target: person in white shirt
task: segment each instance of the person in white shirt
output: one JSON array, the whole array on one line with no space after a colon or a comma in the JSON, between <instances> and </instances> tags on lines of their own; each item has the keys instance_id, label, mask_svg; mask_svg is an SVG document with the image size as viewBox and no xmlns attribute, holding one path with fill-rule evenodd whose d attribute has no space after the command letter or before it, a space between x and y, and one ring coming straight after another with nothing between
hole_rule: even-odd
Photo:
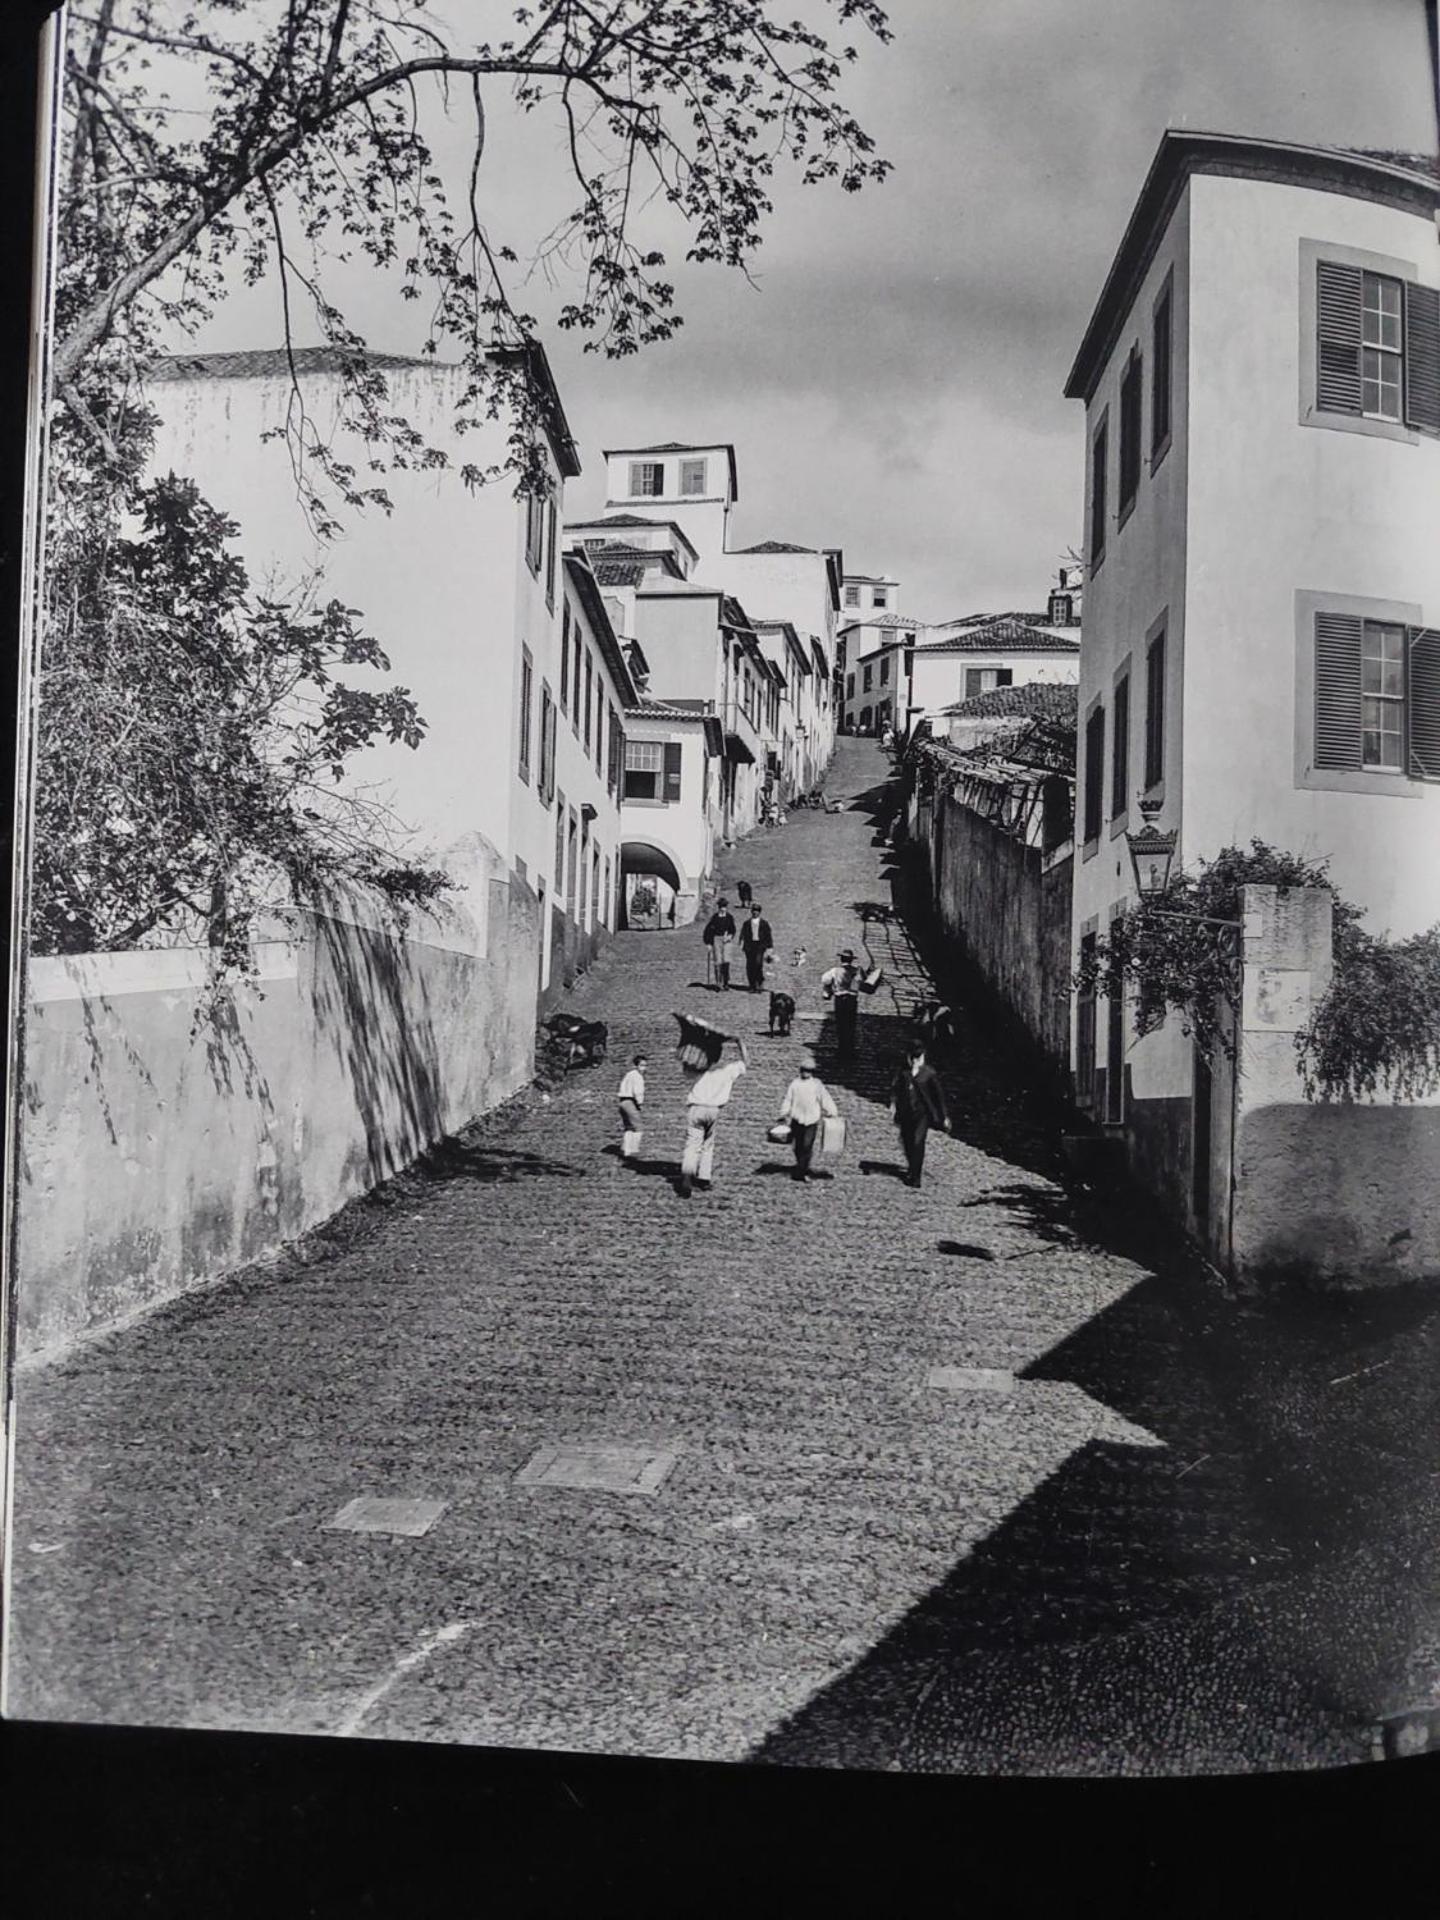
<instances>
[{"instance_id":1,"label":"person in white shirt","mask_svg":"<svg viewBox=\"0 0 1440 1920\"><path fill-rule=\"evenodd\" d=\"M637 1156L641 1145L645 1091L644 1071L647 1064L646 1055L636 1054L618 1089L618 1099L623 1131L621 1151L621 1160L630 1161Z\"/></svg>"},{"instance_id":2,"label":"person in white shirt","mask_svg":"<svg viewBox=\"0 0 1440 1920\"><path fill-rule=\"evenodd\" d=\"M839 963L822 974L820 984L825 998L833 1001L835 1012L835 1031L838 1057L842 1060L854 1059L857 1050L859 994L864 980L863 970L857 963L853 950L846 948L838 954Z\"/></svg>"},{"instance_id":3,"label":"person in white shirt","mask_svg":"<svg viewBox=\"0 0 1440 1920\"><path fill-rule=\"evenodd\" d=\"M800 1063L797 1077L787 1087L779 1117L791 1123L791 1142L796 1163L793 1178L801 1184L809 1178L821 1117L838 1118L838 1111L830 1093L817 1076L814 1059L805 1055Z\"/></svg>"},{"instance_id":4,"label":"person in white shirt","mask_svg":"<svg viewBox=\"0 0 1440 1920\"><path fill-rule=\"evenodd\" d=\"M689 1197L695 1181L707 1189L711 1185L715 1130L721 1110L728 1104L735 1083L747 1070L748 1054L743 1041L732 1036L740 1056L738 1060L712 1065L693 1082L687 1100L687 1131L682 1157L678 1191L682 1197Z\"/></svg>"}]
</instances>

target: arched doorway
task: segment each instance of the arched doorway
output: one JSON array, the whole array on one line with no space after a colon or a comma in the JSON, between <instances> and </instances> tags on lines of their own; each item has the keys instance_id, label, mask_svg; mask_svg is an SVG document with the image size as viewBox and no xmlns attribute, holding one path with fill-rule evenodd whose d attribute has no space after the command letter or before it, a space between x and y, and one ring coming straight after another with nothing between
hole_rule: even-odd
<instances>
[{"instance_id":1,"label":"arched doorway","mask_svg":"<svg viewBox=\"0 0 1440 1920\"><path fill-rule=\"evenodd\" d=\"M656 929L675 924L675 904L682 887L681 876L672 857L663 849L651 843L631 841L623 843L621 851L621 878L618 925L625 930Z\"/></svg>"}]
</instances>

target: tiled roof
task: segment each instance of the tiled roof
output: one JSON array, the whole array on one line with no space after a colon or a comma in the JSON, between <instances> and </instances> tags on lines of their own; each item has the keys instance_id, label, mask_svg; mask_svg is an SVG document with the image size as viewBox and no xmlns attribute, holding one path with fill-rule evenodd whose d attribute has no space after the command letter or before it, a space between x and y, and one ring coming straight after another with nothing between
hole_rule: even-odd
<instances>
[{"instance_id":1,"label":"tiled roof","mask_svg":"<svg viewBox=\"0 0 1440 1920\"><path fill-rule=\"evenodd\" d=\"M336 372L362 362L365 367L383 370L414 367L443 368L448 364L431 358L368 351L362 356L349 356L330 346L294 349L293 356L281 348L202 354L176 354L159 359L145 370L148 382L232 378L263 377L290 374L292 363L299 373Z\"/></svg>"},{"instance_id":2,"label":"tiled roof","mask_svg":"<svg viewBox=\"0 0 1440 1920\"><path fill-rule=\"evenodd\" d=\"M1048 652L1071 654L1080 652L1080 641L1009 618L1002 618L982 627L971 628L943 640L930 642L916 648L918 654L953 654L983 652Z\"/></svg>"},{"instance_id":3,"label":"tiled roof","mask_svg":"<svg viewBox=\"0 0 1440 1920\"><path fill-rule=\"evenodd\" d=\"M615 451L631 453L663 453L705 451L711 448L724 449L729 443L716 442L694 443L667 442L635 447L627 447Z\"/></svg>"},{"instance_id":4,"label":"tiled roof","mask_svg":"<svg viewBox=\"0 0 1440 1920\"><path fill-rule=\"evenodd\" d=\"M1440 156L1407 151L1361 148L1344 148L1340 150L1389 164L1431 179L1440 179Z\"/></svg>"},{"instance_id":5,"label":"tiled roof","mask_svg":"<svg viewBox=\"0 0 1440 1920\"><path fill-rule=\"evenodd\" d=\"M1078 689L1074 684L1028 683L1020 685L998 688L979 694L944 709L946 717L983 718L1043 716L1054 719L1073 718L1078 708Z\"/></svg>"},{"instance_id":6,"label":"tiled roof","mask_svg":"<svg viewBox=\"0 0 1440 1920\"><path fill-rule=\"evenodd\" d=\"M744 554L812 554L819 551L813 548L773 540L760 543L737 551Z\"/></svg>"},{"instance_id":7,"label":"tiled roof","mask_svg":"<svg viewBox=\"0 0 1440 1920\"><path fill-rule=\"evenodd\" d=\"M620 513L605 515L601 520L593 522L576 522L577 525L594 525L601 526L659 528L669 523L631 514Z\"/></svg>"},{"instance_id":8,"label":"tiled roof","mask_svg":"<svg viewBox=\"0 0 1440 1920\"><path fill-rule=\"evenodd\" d=\"M643 563L631 560L619 561L595 557L592 561L594 573L598 584L603 587L625 587L637 585L644 579L646 568Z\"/></svg>"},{"instance_id":9,"label":"tiled roof","mask_svg":"<svg viewBox=\"0 0 1440 1920\"><path fill-rule=\"evenodd\" d=\"M893 583L893 576L870 576L858 573L848 573L843 574L843 579L846 584L856 583L861 584L877 584L888 585Z\"/></svg>"},{"instance_id":10,"label":"tiled roof","mask_svg":"<svg viewBox=\"0 0 1440 1920\"><path fill-rule=\"evenodd\" d=\"M850 622L841 630L846 631L859 627L872 627L890 629L903 629L907 631L919 631L927 628L928 623L894 613L886 613L870 618Z\"/></svg>"},{"instance_id":11,"label":"tiled roof","mask_svg":"<svg viewBox=\"0 0 1440 1920\"><path fill-rule=\"evenodd\" d=\"M630 711L643 718L694 720L705 718L706 702L673 700L667 701L640 700Z\"/></svg>"},{"instance_id":12,"label":"tiled roof","mask_svg":"<svg viewBox=\"0 0 1440 1920\"><path fill-rule=\"evenodd\" d=\"M1010 610L1000 613L977 613L933 624L938 628L963 627L973 627L992 624L999 621L1014 621L1029 625L1044 626L1050 624L1048 612L1030 612Z\"/></svg>"}]
</instances>

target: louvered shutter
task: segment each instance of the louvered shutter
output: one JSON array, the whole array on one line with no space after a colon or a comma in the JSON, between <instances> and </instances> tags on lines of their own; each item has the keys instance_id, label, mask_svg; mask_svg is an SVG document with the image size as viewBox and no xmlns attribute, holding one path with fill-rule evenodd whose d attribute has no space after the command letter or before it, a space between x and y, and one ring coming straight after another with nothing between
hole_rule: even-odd
<instances>
[{"instance_id":1,"label":"louvered shutter","mask_svg":"<svg viewBox=\"0 0 1440 1920\"><path fill-rule=\"evenodd\" d=\"M1405 416L1408 425L1427 431L1440 432L1440 289L1406 281L1405 290Z\"/></svg>"},{"instance_id":2,"label":"louvered shutter","mask_svg":"<svg viewBox=\"0 0 1440 1920\"><path fill-rule=\"evenodd\" d=\"M664 750L663 798L667 802L678 802L681 796L681 769L682 747L681 743L666 743Z\"/></svg>"},{"instance_id":3,"label":"louvered shutter","mask_svg":"<svg viewBox=\"0 0 1440 1920\"><path fill-rule=\"evenodd\" d=\"M1359 770L1362 765L1362 675L1361 668L1362 622L1359 617L1320 612L1316 617L1315 640L1315 719L1314 764L1317 768Z\"/></svg>"},{"instance_id":4,"label":"louvered shutter","mask_svg":"<svg viewBox=\"0 0 1440 1920\"><path fill-rule=\"evenodd\" d=\"M1407 666L1408 772L1412 778L1440 779L1440 628L1413 629L1407 631Z\"/></svg>"},{"instance_id":5,"label":"louvered shutter","mask_svg":"<svg viewBox=\"0 0 1440 1920\"><path fill-rule=\"evenodd\" d=\"M1362 274L1359 268L1323 261L1317 264L1317 406L1323 410L1358 415L1361 411Z\"/></svg>"}]
</instances>

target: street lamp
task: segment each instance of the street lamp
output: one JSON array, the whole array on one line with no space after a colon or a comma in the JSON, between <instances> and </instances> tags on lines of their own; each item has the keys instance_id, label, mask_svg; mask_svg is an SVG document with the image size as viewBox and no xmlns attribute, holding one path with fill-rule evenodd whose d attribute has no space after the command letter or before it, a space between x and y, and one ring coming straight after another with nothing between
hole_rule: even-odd
<instances>
[{"instance_id":1,"label":"street lamp","mask_svg":"<svg viewBox=\"0 0 1440 1920\"><path fill-rule=\"evenodd\" d=\"M1178 836L1175 831L1161 832L1155 827L1154 818L1161 803L1154 800L1141 800L1138 804L1145 823L1139 831L1126 834L1138 894L1144 902L1157 900L1166 894Z\"/></svg>"},{"instance_id":2,"label":"street lamp","mask_svg":"<svg viewBox=\"0 0 1440 1920\"><path fill-rule=\"evenodd\" d=\"M1178 837L1176 831L1161 832L1153 824L1162 802L1142 799L1137 803L1144 822L1140 832L1126 834L1138 894L1142 903L1158 917L1189 920L1238 929L1244 924L1239 921L1158 908L1155 904L1167 895L1171 869Z\"/></svg>"}]
</instances>

